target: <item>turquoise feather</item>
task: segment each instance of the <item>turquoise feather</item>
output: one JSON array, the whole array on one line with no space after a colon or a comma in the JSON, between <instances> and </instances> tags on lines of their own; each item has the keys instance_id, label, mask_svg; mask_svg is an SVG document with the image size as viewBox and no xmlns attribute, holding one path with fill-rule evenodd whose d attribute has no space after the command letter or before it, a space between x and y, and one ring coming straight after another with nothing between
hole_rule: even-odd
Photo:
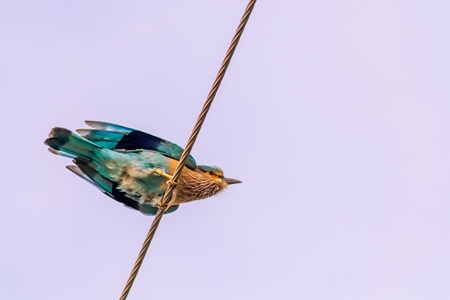
<instances>
[{"instance_id":1,"label":"turquoise feather","mask_svg":"<svg viewBox=\"0 0 450 300\"><path fill-rule=\"evenodd\" d=\"M50 138L45 141L52 153L74 159L76 166L68 166L68 169L99 189L105 194L126 205L139 210L145 214L154 215L158 209L155 205L161 199L165 192L167 179L155 173L145 171L157 168L163 171L167 171L168 158L155 151L146 150L124 151L120 152L105 148L64 128L54 128L51 133ZM141 173L136 182L130 187L116 183L122 179L123 174L123 170L132 166L135 173ZM166 214L175 211L179 205L174 205L167 210ZM142 197L157 199L153 202L146 202ZM110 136L118 136L115 133Z\"/></svg>"},{"instance_id":2,"label":"turquoise feather","mask_svg":"<svg viewBox=\"0 0 450 300\"><path fill-rule=\"evenodd\" d=\"M110 123L94 121L86 121L94 129L81 129L76 131L80 134L74 133L67 129L57 127L52 129L49 137L45 142L49 147L51 153L73 159L75 166L67 166L68 169L103 192L103 193L127 206L140 211L145 214L154 215L157 211L167 187L167 182L175 170L183 151L180 146L155 136L130 128ZM189 156L185 166L182 171L170 203L165 213L174 212L180 204L213 196L225 189L230 184L240 183L239 180L224 177L223 171L217 167L197 165L193 157Z\"/></svg>"},{"instance_id":3,"label":"turquoise feather","mask_svg":"<svg viewBox=\"0 0 450 300\"><path fill-rule=\"evenodd\" d=\"M141 131L115 124L105 122L93 121L86 121L86 124L94 128L95 129L80 129L76 132L85 138L103 147L110 149L140 149L153 150L173 159L179 160L183 152L183 148L176 144ZM194 158L190 155L186 162L186 167L192 169L196 169L196 163Z\"/></svg>"},{"instance_id":4,"label":"turquoise feather","mask_svg":"<svg viewBox=\"0 0 450 300\"><path fill-rule=\"evenodd\" d=\"M112 197L112 193L113 185L110 181L105 180L104 178L100 178L96 176L94 175L90 177L80 169L80 167L72 165L70 165L66 167L66 168L78 176L96 187L101 191L111 197ZM97 179L92 178L97 177Z\"/></svg>"}]
</instances>

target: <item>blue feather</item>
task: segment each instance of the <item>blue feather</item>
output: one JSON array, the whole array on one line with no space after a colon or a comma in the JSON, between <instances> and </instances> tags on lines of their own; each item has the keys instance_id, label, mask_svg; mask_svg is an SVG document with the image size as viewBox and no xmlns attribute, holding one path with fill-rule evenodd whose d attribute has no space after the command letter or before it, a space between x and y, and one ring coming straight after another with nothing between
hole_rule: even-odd
<instances>
[{"instance_id":1,"label":"blue feather","mask_svg":"<svg viewBox=\"0 0 450 300\"><path fill-rule=\"evenodd\" d=\"M92 163L78 159L74 161L78 166L70 165L65 168L71 171L75 174L89 183L96 187L106 195L115 200L130 208L138 210L144 214L149 215L156 215L158 208L153 206L147 202L141 203L136 199L132 199L123 192L118 189L117 183L111 181L105 178L95 171L92 167ZM167 214L173 212L178 209L179 205L173 205L163 214Z\"/></svg>"},{"instance_id":2,"label":"blue feather","mask_svg":"<svg viewBox=\"0 0 450 300\"><path fill-rule=\"evenodd\" d=\"M93 128L102 130L106 131L110 131L122 133L126 134L131 132L135 130L134 129L119 125L107 122L97 121L86 120L85 123L89 126Z\"/></svg>"},{"instance_id":3,"label":"blue feather","mask_svg":"<svg viewBox=\"0 0 450 300\"><path fill-rule=\"evenodd\" d=\"M89 160L92 152L96 149L102 149L98 145L64 128L55 127L50 134L50 138L48 138L45 142L49 147L53 149L52 153L63 156L70 157L72 156L77 157L81 157Z\"/></svg>"},{"instance_id":4,"label":"blue feather","mask_svg":"<svg viewBox=\"0 0 450 300\"><path fill-rule=\"evenodd\" d=\"M107 195L111 197L112 197L112 184L110 181L111 185L107 187L105 183L103 186L99 184L88 176L87 174L83 172L79 166L71 165L69 165L65 167L76 175L98 188L101 191Z\"/></svg>"},{"instance_id":5,"label":"blue feather","mask_svg":"<svg viewBox=\"0 0 450 300\"><path fill-rule=\"evenodd\" d=\"M164 170L168 159L157 152L149 151L143 154L139 151L130 153L123 153L111 150L103 147L102 143L114 143L113 147L124 138L131 131L127 131L122 127L117 128L122 132L94 131L87 131L81 132L88 137L92 137L92 141L63 128L56 127L51 130L50 137L44 142L50 147L49 151L57 155L72 158L76 166L67 166L67 168L75 174L99 189L105 194L129 207L136 209L147 215L155 215L158 210L154 203L141 200L139 194L132 194L124 192L112 178L118 176L117 172L121 172L120 168L115 170L114 165L105 165L105 161L113 161L118 164L127 164L134 160L138 165L143 163L140 159L140 155L149 156L144 165L140 165L140 170L151 169L157 167ZM160 187L165 185L165 180L159 176L153 176L148 181L149 187L145 190L162 195L165 190ZM164 213L169 213L178 209L178 205L173 205Z\"/></svg>"},{"instance_id":6,"label":"blue feather","mask_svg":"<svg viewBox=\"0 0 450 300\"><path fill-rule=\"evenodd\" d=\"M143 149L156 151L168 157L179 160L182 154L183 150L179 145L149 134L123 126L110 123L97 121L86 121L86 124L94 128L93 130L87 129L80 129L76 131L85 138L103 147L110 149L117 149L132 150ZM194 158L190 155L186 163L186 167L195 170L196 164Z\"/></svg>"}]
</instances>

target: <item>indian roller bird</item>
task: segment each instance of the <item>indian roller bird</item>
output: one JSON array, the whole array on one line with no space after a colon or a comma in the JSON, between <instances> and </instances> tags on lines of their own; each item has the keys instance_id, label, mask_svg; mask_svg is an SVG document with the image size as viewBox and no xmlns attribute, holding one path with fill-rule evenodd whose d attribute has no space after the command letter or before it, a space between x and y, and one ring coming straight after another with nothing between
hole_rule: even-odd
<instances>
[{"instance_id":1,"label":"indian roller bird","mask_svg":"<svg viewBox=\"0 0 450 300\"><path fill-rule=\"evenodd\" d=\"M155 215L162 202L168 181L171 179L183 151L180 146L155 136L130 128L110 123L95 121L85 121L92 129L79 129L75 133L67 129L58 127L53 128L45 142L52 153L72 159L74 164L66 167L71 171L99 189L105 194L129 207L138 210L147 215ZM210 197L219 193L231 184L242 183L238 180L224 177L223 171L217 167L197 165L193 157L189 156L183 169L169 204L165 209L165 214L177 210L180 204Z\"/></svg>"}]
</instances>

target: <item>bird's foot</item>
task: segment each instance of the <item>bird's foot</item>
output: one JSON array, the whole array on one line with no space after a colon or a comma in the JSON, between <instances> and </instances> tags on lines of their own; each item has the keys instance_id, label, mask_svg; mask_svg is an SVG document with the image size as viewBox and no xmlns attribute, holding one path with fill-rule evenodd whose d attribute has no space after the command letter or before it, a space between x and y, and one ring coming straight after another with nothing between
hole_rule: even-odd
<instances>
[{"instance_id":1,"label":"bird's foot","mask_svg":"<svg viewBox=\"0 0 450 300\"><path fill-rule=\"evenodd\" d=\"M168 174L157 168L153 171L155 172L159 175L165 177L170 180L174 177L173 176Z\"/></svg>"},{"instance_id":2,"label":"bird's foot","mask_svg":"<svg viewBox=\"0 0 450 300\"><path fill-rule=\"evenodd\" d=\"M171 204L172 201L168 201L170 202L166 205L164 205L163 200L160 200L157 205L159 209L163 210L163 212L165 212L170 208Z\"/></svg>"},{"instance_id":3,"label":"bird's foot","mask_svg":"<svg viewBox=\"0 0 450 300\"><path fill-rule=\"evenodd\" d=\"M173 186L176 187L178 183L172 180L168 180L167 182L166 180L166 184L169 186Z\"/></svg>"},{"instance_id":4,"label":"bird's foot","mask_svg":"<svg viewBox=\"0 0 450 300\"><path fill-rule=\"evenodd\" d=\"M173 176L166 173L159 169L155 169L155 170L154 173L155 171L158 175L168 178L166 179L170 179L165 183L169 186L176 186L177 184L177 182L172 181L173 177Z\"/></svg>"}]
</instances>

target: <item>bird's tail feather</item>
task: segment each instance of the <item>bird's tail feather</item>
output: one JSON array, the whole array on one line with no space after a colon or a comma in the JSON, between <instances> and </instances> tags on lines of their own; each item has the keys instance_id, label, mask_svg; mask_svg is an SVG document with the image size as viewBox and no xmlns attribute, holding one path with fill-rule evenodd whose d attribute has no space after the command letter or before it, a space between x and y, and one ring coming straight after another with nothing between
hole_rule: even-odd
<instances>
[{"instance_id":1,"label":"bird's tail feather","mask_svg":"<svg viewBox=\"0 0 450 300\"><path fill-rule=\"evenodd\" d=\"M96 181L86 174L84 169L83 171L79 166L72 165L68 165L70 166L66 166L66 168L78 176L96 187L101 191L107 195L111 197L112 197L112 183L109 181L103 178L100 179L100 182ZM101 176L98 174L97 172L98 176Z\"/></svg>"},{"instance_id":2,"label":"bird's tail feather","mask_svg":"<svg viewBox=\"0 0 450 300\"><path fill-rule=\"evenodd\" d=\"M105 192L110 196L112 196L113 185L112 182L104 177L97 171L94 163L90 161L80 158L75 158L73 161L84 175L83 177L86 177L90 179L94 185L104 192ZM79 175L78 172L75 172L69 168L73 172Z\"/></svg>"},{"instance_id":3,"label":"bird's tail feather","mask_svg":"<svg viewBox=\"0 0 450 300\"><path fill-rule=\"evenodd\" d=\"M88 160L91 160L91 156L92 152L96 149L101 149L101 147L90 141L76 134L65 128L56 127L52 129L49 135L49 138L45 140L45 144L49 146L49 150L53 153L59 155L71 158L78 157Z\"/></svg>"}]
</instances>

